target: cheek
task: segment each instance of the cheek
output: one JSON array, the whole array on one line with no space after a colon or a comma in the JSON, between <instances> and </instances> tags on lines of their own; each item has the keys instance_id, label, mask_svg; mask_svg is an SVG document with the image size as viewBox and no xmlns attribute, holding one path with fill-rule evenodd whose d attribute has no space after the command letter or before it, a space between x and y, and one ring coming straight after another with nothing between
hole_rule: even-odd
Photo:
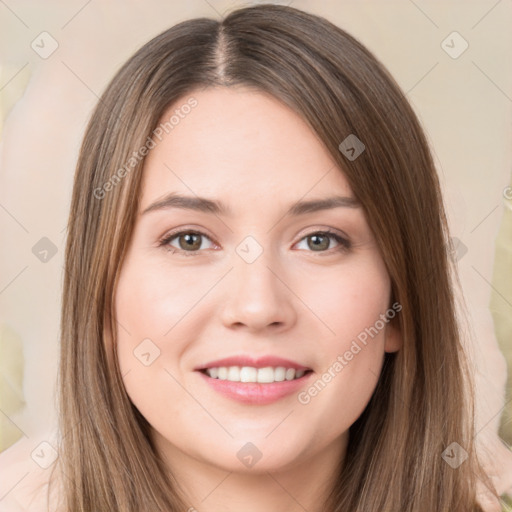
<instances>
[{"instance_id":1,"label":"cheek","mask_svg":"<svg viewBox=\"0 0 512 512\"><path fill-rule=\"evenodd\" d=\"M383 263L377 258L372 258L351 266L350 271L343 269L336 275L331 275L317 282L320 286L308 296L309 304L315 304L315 313L329 326L331 333L317 338L317 358L319 362L317 378L298 397L298 401L315 416L323 420L316 428L329 438L348 428L360 415L369 401L377 383L381 371L384 355L384 341L387 322L382 319L388 310L390 297L390 281Z\"/></svg>"},{"instance_id":2,"label":"cheek","mask_svg":"<svg viewBox=\"0 0 512 512\"><path fill-rule=\"evenodd\" d=\"M389 307L390 295L390 281L384 265L379 258L369 256L365 259L361 258L352 265L343 266L326 274L316 273L313 287L310 283L304 291L305 301L311 309L330 329L330 333L325 331L327 335L322 337L327 344L327 352L333 352L329 349L342 350L346 344L376 323Z\"/></svg>"},{"instance_id":3,"label":"cheek","mask_svg":"<svg viewBox=\"0 0 512 512\"><path fill-rule=\"evenodd\" d=\"M192 298L187 298L190 288L184 287L177 275L162 280L162 270L155 265L141 264L134 258L125 263L119 279L115 300L118 336L117 341L118 357L122 374L132 370L139 372L143 364L152 363L144 370L145 374L156 372L158 367L166 366L170 356L169 347L174 354L180 351L179 340L162 350L167 335L186 313Z\"/></svg>"},{"instance_id":4,"label":"cheek","mask_svg":"<svg viewBox=\"0 0 512 512\"><path fill-rule=\"evenodd\" d=\"M180 408L187 406L186 398L172 376L177 374L176 365L186 348L186 337L175 335L186 323L187 313L198 298L192 291L195 285L190 287L184 286L184 276L177 271L164 273L160 265L139 261L133 257L125 262L118 283L115 299L115 306L117 321L117 356L126 392L137 408L150 422L156 418L170 422L175 419ZM172 403L168 400L172 395Z\"/></svg>"},{"instance_id":5,"label":"cheek","mask_svg":"<svg viewBox=\"0 0 512 512\"><path fill-rule=\"evenodd\" d=\"M120 276L116 296L115 304L117 319L121 325L126 326L126 330L120 329L120 336L129 332L136 337L153 338L161 341L193 308L198 301L207 291L210 284L193 272L186 272L178 268L162 268L161 262L144 261L134 258L126 263Z\"/></svg>"}]
</instances>

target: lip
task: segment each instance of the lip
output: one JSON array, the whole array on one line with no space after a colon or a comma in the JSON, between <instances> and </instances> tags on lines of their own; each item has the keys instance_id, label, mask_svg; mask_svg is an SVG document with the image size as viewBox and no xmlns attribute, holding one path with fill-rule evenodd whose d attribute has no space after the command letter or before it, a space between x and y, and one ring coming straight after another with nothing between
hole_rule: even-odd
<instances>
[{"instance_id":1,"label":"lip","mask_svg":"<svg viewBox=\"0 0 512 512\"><path fill-rule=\"evenodd\" d=\"M299 391L310 379L313 374L312 371L305 374L300 378L289 381L285 381L270 383L245 383L228 381L210 377L205 373L198 370L198 375L215 391L228 398L244 404L257 405L264 405L273 403L283 398Z\"/></svg>"},{"instance_id":2,"label":"lip","mask_svg":"<svg viewBox=\"0 0 512 512\"><path fill-rule=\"evenodd\" d=\"M272 367L279 367L292 368L296 370L311 370L311 368L302 365L294 361L287 359L269 355L256 358L246 355L237 355L209 362L195 368L194 370L199 371L214 367L245 366L257 368Z\"/></svg>"}]
</instances>

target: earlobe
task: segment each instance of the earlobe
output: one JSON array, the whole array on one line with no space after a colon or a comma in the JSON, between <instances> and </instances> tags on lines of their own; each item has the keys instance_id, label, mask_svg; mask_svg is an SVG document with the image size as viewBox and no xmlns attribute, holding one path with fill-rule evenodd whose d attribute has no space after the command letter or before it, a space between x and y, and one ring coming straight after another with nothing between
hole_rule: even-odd
<instances>
[{"instance_id":1,"label":"earlobe","mask_svg":"<svg viewBox=\"0 0 512 512\"><path fill-rule=\"evenodd\" d=\"M403 343L402 336L401 332L397 325L392 322L386 327L385 334L385 352L391 353L396 352L401 349Z\"/></svg>"}]
</instances>

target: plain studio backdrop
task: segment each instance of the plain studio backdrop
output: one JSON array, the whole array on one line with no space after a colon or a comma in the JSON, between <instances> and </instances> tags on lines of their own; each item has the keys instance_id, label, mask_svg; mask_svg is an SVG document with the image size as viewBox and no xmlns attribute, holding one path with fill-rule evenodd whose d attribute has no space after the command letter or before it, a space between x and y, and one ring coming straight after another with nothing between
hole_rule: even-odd
<instances>
[{"instance_id":1,"label":"plain studio backdrop","mask_svg":"<svg viewBox=\"0 0 512 512\"><path fill-rule=\"evenodd\" d=\"M181 20L203 16L217 18L236 7L261 3L217 0L165 1L86 1L48 2L1 0L0 7L0 229L1 236L0 279L0 451L22 438L29 454L44 442L51 443L56 429L55 389L58 361L60 299L67 220L74 170L85 125L98 98L118 68L145 42ZM473 330L472 349L478 388L478 438L484 451L490 452L512 493L512 454L503 441L512 444L512 395L506 372L512 373L512 133L511 2L506 0L442 1L295 1L278 2L324 16L356 37L378 57L395 77L421 120L433 151L444 193L460 273ZM8 489L0 488L0 498Z\"/></svg>"}]
</instances>

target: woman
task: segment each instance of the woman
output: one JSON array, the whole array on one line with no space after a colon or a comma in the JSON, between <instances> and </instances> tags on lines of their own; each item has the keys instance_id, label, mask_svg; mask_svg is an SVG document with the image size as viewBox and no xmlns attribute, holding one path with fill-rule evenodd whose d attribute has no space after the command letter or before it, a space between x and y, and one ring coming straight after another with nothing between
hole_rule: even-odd
<instances>
[{"instance_id":1,"label":"woman","mask_svg":"<svg viewBox=\"0 0 512 512\"><path fill-rule=\"evenodd\" d=\"M236 10L220 22L201 18L180 23L149 42L122 67L100 99L86 132L77 166L68 230L61 333L61 444L54 474L60 509L76 511L107 510L265 510L439 512L496 510L485 500L498 499L475 455L470 381L455 316L449 238L436 171L420 124L394 80L364 46L327 20L291 8L267 5Z\"/></svg>"}]
</instances>

